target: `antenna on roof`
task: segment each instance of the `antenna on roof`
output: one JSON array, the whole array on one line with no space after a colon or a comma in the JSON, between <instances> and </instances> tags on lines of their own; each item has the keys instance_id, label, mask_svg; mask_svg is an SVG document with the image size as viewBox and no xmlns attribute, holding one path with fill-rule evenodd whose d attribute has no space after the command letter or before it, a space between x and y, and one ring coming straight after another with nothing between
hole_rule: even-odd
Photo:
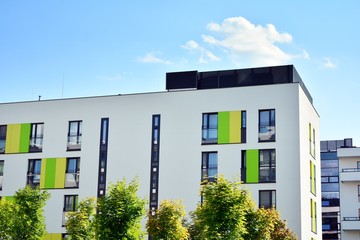
<instances>
[{"instance_id":1,"label":"antenna on roof","mask_svg":"<svg viewBox=\"0 0 360 240\"><path fill-rule=\"evenodd\" d=\"M38 96L38 101L42 100L41 99L41 95Z\"/></svg>"}]
</instances>

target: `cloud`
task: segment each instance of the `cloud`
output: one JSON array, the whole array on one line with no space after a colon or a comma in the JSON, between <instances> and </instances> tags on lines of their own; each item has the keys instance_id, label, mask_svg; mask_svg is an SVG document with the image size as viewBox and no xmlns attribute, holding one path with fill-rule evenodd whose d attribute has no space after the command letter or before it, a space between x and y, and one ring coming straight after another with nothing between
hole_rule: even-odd
<instances>
[{"instance_id":1,"label":"cloud","mask_svg":"<svg viewBox=\"0 0 360 240\"><path fill-rule=\"evenodd\" d=\"M326 68L336 68L337 66L334 62L329 59L331 58L325 57L323 59L323 66Z\"/></svg>"},{"instance_id":2,"label":"cloud","mask_svg":"<svg viewBox=\"0 0 360 240\"><path fill-rule=\"evenodd\" d=\"M215 55L210 51L201 46L196 42L192 40L191 40L186 43L187 44L180 46L183 48L190 51L191 52L200 54L199 59L198 59L200 63L216 62L221 60L220 58Z\"/></svg>"},{"instance_id":3,"label":"cloud","mask_svg":"<svg viewBox=\"0 0 360 240\"><path fill-rule=\"evenodd\" d=\"M309 59L309 54L304 50L295 50L300 53L292 54L282 49L281 46L290 45L292 47L293 38L289 33L283 32L279 32L273 24L267 24L266 26L256 25L252 23L243 17L226 18L221 24L215 23L214 22L207 25L207 29L212 33L207 35L202 35L203 43L208 47L219 49L223 55L224 54L237 64L244 65L271 65L288 64L291 60L300 58ZM201 54L200 58L204 58L203 53L208 51L205 47L201 46L194 41L190 41L182 48L189 49L198 49ZM219 61L221 57L215 57Z\"/></svg>"},{"instance_id":4,"label":"cloud","mask_svg":"<svg viewBox=\"0 0 360 240\"><path fill-rule=\"evenodd\" d=\"M148 52L150 53L146 53L145 56L141 57L138 57L138 61L144 63L154 63L167 64L171 64L171 62L167 60L162 59L156 56L156 54L152 52Z\"/></svg>"}]
</instances>

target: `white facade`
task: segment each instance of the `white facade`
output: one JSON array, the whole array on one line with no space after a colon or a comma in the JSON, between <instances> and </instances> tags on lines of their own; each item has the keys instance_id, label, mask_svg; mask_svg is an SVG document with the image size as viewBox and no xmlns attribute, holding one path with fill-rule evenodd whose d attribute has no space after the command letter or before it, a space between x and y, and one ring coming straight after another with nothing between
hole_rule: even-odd
<instances>
[{"instance_id":1,"label":"white facade","mask_svg":"<svg viewBox=\"0 0 360 240\"><path fill-rule=\"evenodd\" d=\"M199 191L201 177L203 152L217 152L218 173L228 178L240 177L242 165L242 151L274 149L276 157L276 180L270 183L251 183L243 185L251 192L254 201L259 202L259 190L276 190L276 207L291 229L298 235L299 239L321 239L321 204L319 126L319 116L298 82L283 84L199 90L191 90L125 95L0 104L0 125L31 123L44 123L43 148L41 152L29 153L0 154L0 159L4 162L2 196L12 196L17 189L24 187L27 182L29 159L62 158L70 158L75 157L80 159L80 167L79 188L48 189L51 195L45 210L48 233L64 233L66 229L62 225L64 202L64 195L78 195L79 200L91 196L97 196L99 162L101 119L108 118L109 122L106 183L114 182L125 177L129 180L137 176L141 187L139 195L149 197L152 131L152 115L160 115L159 165L157 170L159 174L158 193L158 202L165 199L183 199L187 212L194 210L200 200ZM218 144L202 144L203 113L216 113L225 111L246 111L246 143ZM259 110L275 109L275 141L267 142L259 142ZM70 121L82 121L82 136L81 151L67 151L67 137ZM310 160L315 166L315 193L311 193ZM314 136L314 156L310 155L309 125ZM311 198L315 204L315 230L312 226Z\"/></svg>"},{"instance_id":2,"label":"white facade","mask_svg":"<svg viewBox=\"0 0 360 240\"><path fill-rule=\"evenodd\" d=\"M339 163L340 179L340 206L341 228L341 235L343 239L360 239L360 194L359 190L360 182L360 148L342 148L338 150Z\"/></svg>"}]
</instances>

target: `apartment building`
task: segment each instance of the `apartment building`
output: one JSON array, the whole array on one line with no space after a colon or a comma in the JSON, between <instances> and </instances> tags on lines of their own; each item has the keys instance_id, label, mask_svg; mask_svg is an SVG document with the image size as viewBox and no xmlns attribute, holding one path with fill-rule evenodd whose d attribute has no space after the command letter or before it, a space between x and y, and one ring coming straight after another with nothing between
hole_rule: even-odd
<instances>
[{"instance_id":1,"label":"apartment building","mask_svg":"<svg viewBox=\"0 0 360 240\"><path fill-rule=\"evenodd\" d=\"M77 202L86 197L103 196L109 183L123 178L132 179L137 175L141 186L139 194L149 198L149 210L155 210L162 199L183 199L187 212L195 209L200 200L199 191L200 184L204 179L215 180L219 173L228 178L240 177L258 205L266 207L274 206L281 212L281 216L301 239L322 239L321 216L319 116L314 107L312 98L294 67L288 65L282 66L206 72L193 71L166 73L166 91L161 92L51 100L0 104L0 195L4 198L13 195L16 190L28 184L48 190L52 195L45 208L48 235L46 239L61 239L65 233L66 212L75 211Z\"/></svg>"},{"instance_id":2,"label":"apartment building","mask_svg":"<svg viewBox=\"0 0 360 240\"><path fill-rule=\"evenodd\" d=\"M340 177L340 206L341 228L341 238L346 240L359 239L360 237L360 148L342 148L338 150Z\"/></svg>"}]
</instances>

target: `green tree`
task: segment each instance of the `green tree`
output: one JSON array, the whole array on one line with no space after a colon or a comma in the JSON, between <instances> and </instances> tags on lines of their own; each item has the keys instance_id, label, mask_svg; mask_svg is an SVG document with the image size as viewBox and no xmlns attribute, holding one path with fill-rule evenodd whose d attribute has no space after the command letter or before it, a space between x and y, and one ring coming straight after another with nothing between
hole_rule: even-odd
<instances>
[{"instance_id":1,"label":"green tree","mask_svg":"<svg viewBox=\"0 0 360 240\"><path fill-rule=\"evenodd\" d=\"M96 203L94 198L87 198L79 202L78 209L76 212L71 212L67 213L66 230L71 240L90 240L95 239L95 226L94 222L96 211Z\"/></svg>"},{"instance_id":2,"label":"green tree","mask_svg":"<svg viewBox=\"0 0 360 240\"><path fill-rule=\"evenodd\" d=\"M50 195L47 191L42 191L38 188L34 188L27 186L16 192L13 199L3 201L0 205L0 238L5 239L20 239L35 240L42 239L46 233L46 227L43 212L43 208Z\"/></svg>"},{"instance_id":3,"label":"green tree","mask_svg":"<svg viewBox=\"0 0 360 240\"><path fill-rule=\"evenodd\" d=\"M152 215L150 211L148 214L148 220L146 224L147 232L151 236L153 240L166 240L170 239L175 240L185 240L189 238L188 229L184 227L182 223L186 214L184 207L181 201L173 201L165 200L160 203L160 207L156 211L155 215Z\"/></svg>"},{"instance_id":4,"label":"green tree","mask_svg":"<svg viewBox=\"0 0 360 240\"><path fill-rule=\"evenodd\" d=\"M141 219L145 214L145 208L146 200L138 197L137 192L139 188L139 184L137 179L131 180L128 185L125 179L114 184L110 184L106 195L98 199L98 213L96 216L97 231L98 237L101 240L109 239L134 240L142 239L144 234L142 230Z\"/></svg>"},{"instance_id":5,"label":"green tree","mask_svg":"<svg viewBox=\"0 0 360 240\"><path fill-rule=\"evenodd\" d=\"M246 232L246 220L245 216L248 210L254 208L254 204L250 199L246 191L242 189L239 181L230 181L220 176L217 180L217 182L210 182L202 186L200 192L203 200L201 204L197 207L195 211L191 213L192 223L189 228L191 237L191 239L198 240L231 240L236 239L241 240Z\"/></svg>"},{"instance_id":6,"label":"green tree","mask_svg":"<svg viewBox=\"0 0 360 240\"><path fill-rule=\"evenodd\" d=\"M262 240L293 240L297 239L295 234L288 228L286 226L285 221L281 220L279 212L272 208L268 209L260 208L248 212L246 216L246 224L247 232L244 236L245 239Z\"/></svg>"}]
</instances>

